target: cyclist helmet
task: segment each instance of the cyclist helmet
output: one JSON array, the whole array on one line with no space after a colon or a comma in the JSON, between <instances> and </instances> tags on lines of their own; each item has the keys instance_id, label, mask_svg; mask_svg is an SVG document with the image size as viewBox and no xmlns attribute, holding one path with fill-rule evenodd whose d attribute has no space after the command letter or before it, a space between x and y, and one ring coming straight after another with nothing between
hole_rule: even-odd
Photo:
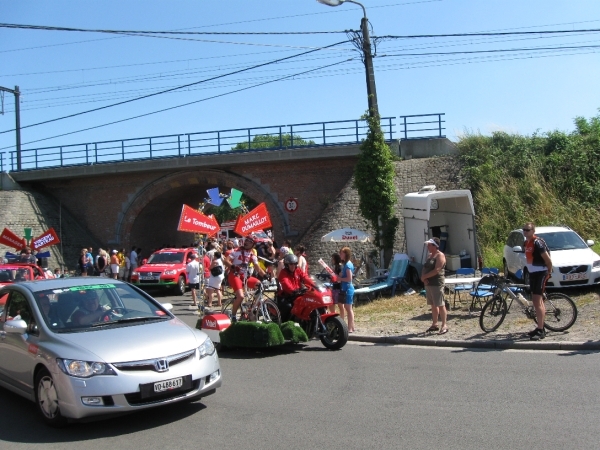
<instances>
[{"instance_id":1,"label":"cyclist helmet","mask_svg":"<svg viewBox=\"0 0 600 450\"><path fill-rule=\"evenodd\" d=\"M284 264L286 267L290 264L298 264L298 259L296 255L293 254L289 254L284 257Z\"/></svg>"},{"instance_id":2,"label":"cyclist helmet","mask_svg":"<svg viewBox=\"0 0 600 450\"><path fill-rule=\"evenodd\" d=\"M252 244L254 247L255 243L255 239L253 235L249 235L245 237L244 244L247 242L253 243Z\"/></svg>"}]
</instances>

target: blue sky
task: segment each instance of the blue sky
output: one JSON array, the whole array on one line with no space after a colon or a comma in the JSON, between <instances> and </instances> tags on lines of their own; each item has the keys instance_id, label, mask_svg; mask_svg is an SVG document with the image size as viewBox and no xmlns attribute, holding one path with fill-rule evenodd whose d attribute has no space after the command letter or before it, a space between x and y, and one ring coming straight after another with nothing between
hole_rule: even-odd
<instances>
[{"instance_id":1,"label":"blue sky","mask_svg":"<svg viewBox=\"0 0 600 450\"><path fill-rule=\"evenodd\" d=\"M381 40L378 44L375 70L380 114L388 116L445 112L448 138L455 139L465 131L488 133L498 130L528 134L537 131L572 130L574 116L597 116L600 105L600 47L581 47L600 45L600 33L552 36L510 36ZM0 28L0 86L12 89L18 84L22 93L21 125L25 126L129 99L347 40L345 33L286 35L184 35L185 40L75 32L44 31ZM360 118L367 108L364 68L351 44L347 43L307 55L178 91L22 130L23 148L30 148L178 133ZM29 0L0 0L0 23L119 30L241 32L307 32L358 29L362 15L360 7L349 3L333 8L308 0L153 1ZM600 29L600 2L593 0L363 0L375 36L513 31ZM146 117L31 144L26 143L199 100L312 69L310 73ZM573 49L442 55L421 55L432 53L564 46L577 47ZM14 128L13 96L5 93L0 132ZM0 147L9 147L15 145L14 133L0 134Z\"/></svg>"}]
</instances>

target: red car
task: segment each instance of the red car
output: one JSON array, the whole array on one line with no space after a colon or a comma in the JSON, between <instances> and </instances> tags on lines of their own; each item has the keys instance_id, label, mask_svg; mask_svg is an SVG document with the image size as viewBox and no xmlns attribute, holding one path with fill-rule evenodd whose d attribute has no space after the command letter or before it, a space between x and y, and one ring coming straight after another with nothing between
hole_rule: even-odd
<instances>
[{"instance_id":1,"label":"red car","mask_svg":"<svg viewBox=\"0 0 600 450\"><path fill-rule=\"evenodd\" d=\"M34 264L24 263L9 263L7 264L0 264L0 287L14 282L35 280L48 278L43 269Z\"/></svg>"},{"instance_id":2,"label":"red car","mask_svg":"<svg viewBox=\"0 0 600 450\"><path fill-rule=\"evenodd\" d=\"M198 251L194 248L170 248L159 250L153 253L145 264L137 268L131 275L131 283L141 288L164 288L174 290L177 295L184 295L188 282L186 271L186 266L191 254Z\"/></svg>"}]
</instances>

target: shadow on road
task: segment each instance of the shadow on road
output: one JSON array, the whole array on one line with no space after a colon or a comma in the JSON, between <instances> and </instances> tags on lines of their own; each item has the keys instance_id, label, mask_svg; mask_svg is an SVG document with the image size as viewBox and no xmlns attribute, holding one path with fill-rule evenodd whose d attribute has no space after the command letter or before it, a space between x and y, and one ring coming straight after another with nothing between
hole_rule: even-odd
<instances>
[{"instance_id":1,"label":"shadow on road","mask_svg":"<svg viewBox=\"0 0 600 450\"><path fill-rule=\"evenodd\" d=\"M35 404L0 387L0 410L9 413L3 414L3 424L0 428L0 441L37 444L46 443L74 442L87 441L107 437L115 437L166 425L175 422L202 411L207 408L201 401L192 403L179 403L120 416L108 419L85 423L73 423L62 429L57 429L46 426L38 416Z\"/></svg>"}]
</instances>

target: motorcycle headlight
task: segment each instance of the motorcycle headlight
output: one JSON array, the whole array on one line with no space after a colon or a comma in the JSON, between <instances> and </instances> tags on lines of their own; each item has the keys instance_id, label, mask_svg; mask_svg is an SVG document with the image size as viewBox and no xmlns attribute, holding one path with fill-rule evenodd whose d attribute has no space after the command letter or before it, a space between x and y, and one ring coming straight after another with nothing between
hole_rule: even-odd
<instances>
[{"instance_id":1,"label":"motorcycle headlight","mask_svg":"<svg viewBox=\"0 0 600 450\"><path fill-rule=\"evenodd\" d=\"M594 261L593 264L593 268L600 268L600 260L596 260L598 261Z\"/></svg>"},{"instance_id":2,"label":"motorcycle headlight","mask_svg":"<svg viewBox=\"0 0 600 450\"><path fill-rule=\"evenodd\" d=\"M212 355L215 351L215 347L211 339L207 338L196 350L197 358L200 359L208 355Z\"/></svg>"},{"instance_id":3,"label":"motorcycle headlight","mask_svg":"<svg viewBox=\"0 0 600 450\"><path fill-rule=\"evenodd\" d=\"M58 364L62 371L69 375L76 377L87 378L97 375L116 375L116 373L108 364L100 362L92 362L77 360L63 359L57 358Z\"/></svg>"},{"instance_id":4,"label":"motorcycle headlight","mask_svg":"<svg viewBox=\"0 0 600 450\"><path fill-rule=\"evenodd\" d=\"M173 275L177 274L177 270L165 270L164 273L164 275Z\"/></svg>"}]
</instances>

